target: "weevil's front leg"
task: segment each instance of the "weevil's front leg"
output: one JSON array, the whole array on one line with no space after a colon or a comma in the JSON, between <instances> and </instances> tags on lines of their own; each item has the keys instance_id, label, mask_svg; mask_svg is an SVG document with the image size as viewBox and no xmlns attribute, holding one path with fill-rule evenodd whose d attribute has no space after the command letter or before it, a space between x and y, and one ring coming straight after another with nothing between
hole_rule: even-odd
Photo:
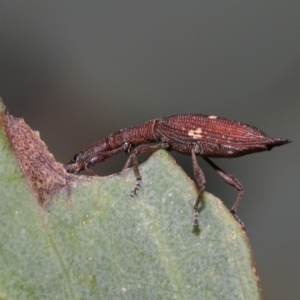
<instances>
[{"instance_id":1,"label":"weevil's front leg","mask_svg":"<svg viewBox=\"0 0 300 300\"><path fill-rule=\"evenodd\" d=\"M165 149L169 147L170 146L166 143L162 143L155 145L151 145L143 144L138 146L133 149L123 169L123 170L129 167L130 163L132 162L135 175L137 181L135 186L131 191L131 196L133 196L137 194L139 189L142 178L140 174L139 169L137 157L140 154L151 154L156 151L160 149Z\"/></svg>"},{"instance_id":2,"label":"weevil's front leg","mask_svg":"<svg viewBox=\"0 0 300 300\"><path fill-rule=\"evenodd\" d=\"M208 163L221 177L224 181L232 186L238 191L238 195L236 200L234 204L231 209L231 213L232 213L234 217L243 228L245 231L245 227L244 224L238 216L237 213L237 209L241 201L243 194L243 187L241 183L232 175L228 173L227 173L221 169L209 159L208 158L204 158Z\"/></svg>"},{"instance_id":3,"label":"weevil's front leg","mask_svg":"<svg viewBox=\"0 0 300 300\"><path fill-rule=\"evenodd\" d=\"M203 171L201 169L197 161L195 153L195 148L198 146L194 146L196 147L192 149L191 153L193 166L194 174L198 184L199 188L198 196L195 203L193 208L194 214L194 222L193 220L194 226L199 226L199 214L198 209L199 211L199 206L201 199L202 196L205 189L206 182Z\"/></svg>"}]
</instances>

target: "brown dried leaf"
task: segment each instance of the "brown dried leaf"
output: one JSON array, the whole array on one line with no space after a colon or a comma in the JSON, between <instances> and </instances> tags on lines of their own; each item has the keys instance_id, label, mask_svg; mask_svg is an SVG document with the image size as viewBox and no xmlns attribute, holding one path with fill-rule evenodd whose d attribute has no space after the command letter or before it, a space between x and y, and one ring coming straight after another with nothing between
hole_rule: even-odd
<instances>
[{"instance_id":1,"label":"brown dried leaf","mask_svg":"<svg viewBox=\"0 0 300 300\"><path fill-rule=\"evenodd\" d=\"M14 152L21 169L28 183L37 197L39 204L44 205L49 198L56 192L65 187L74 177L66 172L62 164L57 162L52 154L48 150L46 145L40 138L39 132L30 130L32 129L25 123L23 119L15 118L11 116L0 98L0 121L3 125L8 139Z\"/></svg>"}]
</instances>

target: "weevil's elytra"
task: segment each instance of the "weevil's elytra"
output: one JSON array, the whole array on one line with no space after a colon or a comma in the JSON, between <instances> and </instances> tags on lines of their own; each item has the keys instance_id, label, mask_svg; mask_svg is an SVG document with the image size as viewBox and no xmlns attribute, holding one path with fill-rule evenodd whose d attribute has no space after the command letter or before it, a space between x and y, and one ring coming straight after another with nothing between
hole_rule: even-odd
<instances>
[{"instance_id":1,"label":"weevil's elytra","mask_svg":"<svg viewBox=\"0 0 300 300\"><path fill-rule=\"evenodd\" d=\"M236 214L239 205L243 195L243 188L240 182L233 176L227 173L221 169L213 162L208 158L227 158L243 156L243 155L270 150L274 147L283 145L291 142L291 140L282 138L274 138L267 136L264 132L253 126L232 120L211 115L189 114L182 114L158 119L154 119L138 125L123 129L109 135L106 139L99 141L78 153L73 159L66 164L65 169L70 173L76 173L82 170L87 170L92 176L93 172L89 169L94 165L100 163L112 156L124 151L129 156L124 168L127 168L132 163L137 182L131 193L132 195L137 194L140 184L142 178L140 174L137 158L139 154L150 154L160 149L173 150L184 154L191 155L195 177L199 187L199 193L194 206L194 225L199 226L198 213L200 200L206 184L204 175L197 161L196 156L202 156L207 163L218 173L225 182L233 186L238 192L237 198L231 210L233 215L239 223L243 226L243 224Z\"/></svg>"}]
</instances>

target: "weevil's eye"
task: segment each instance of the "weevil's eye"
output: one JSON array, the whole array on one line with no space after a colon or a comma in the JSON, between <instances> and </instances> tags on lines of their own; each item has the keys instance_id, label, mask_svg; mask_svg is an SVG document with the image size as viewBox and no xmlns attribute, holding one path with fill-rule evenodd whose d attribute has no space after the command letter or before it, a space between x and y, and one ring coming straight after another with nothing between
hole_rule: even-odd
<instances>
[{"instance_id":1,"label":"weevil's eye","mask_svg":"<svg viewBox=\"0 0 300 300\"><path fill-rule=\"evenodd\" d=\"M67 163L69 164L73 164L77 163L77 161L79 154L77 154L79 153L75 154L73 158Z\"/></svg>"},{"instance_id":2,"label":"weevil's eye","mask_svg":"<svg viewBox=\"0 0 300 300\"><path fill-rule=\"evenodd\" d=\"M71 162L76 163L77 161L78 155L80 154L76 154L75 156L74 154L73 160L72 158Z\"/></svg>"}]
</instances>

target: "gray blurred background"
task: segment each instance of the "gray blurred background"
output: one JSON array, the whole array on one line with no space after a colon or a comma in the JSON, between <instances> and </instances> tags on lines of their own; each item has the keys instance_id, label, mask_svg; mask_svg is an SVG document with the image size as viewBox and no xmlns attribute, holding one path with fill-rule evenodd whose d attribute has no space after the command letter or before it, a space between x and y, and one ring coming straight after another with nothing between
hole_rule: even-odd
<instances>
[{"instance_id":1,"label":"gray blurred background","mask_svg":"<svg viewBox=\"0 0 300 300\"><path fill-rule=\"evenodd\" d=\"M23 118L33 129L38 130L57 160L65 162L81 149L117 130L153 118L187 112L219 115L252 124L272 136L291 138L294 143L272 151L233 159L222 159L214 160L220 167L235 175L244 184L245 194L238 213L245 223L252 246L262 284L265 299L299 299L300 291L299 219L300 209L299 175L300 51L300 2L245 3L233 2L168 2L160 1L76 2L42 2L0 1L0 94L12 115ZM237 195L235 190L227 185L199 158L207 178L207 190L221 198L229 208ZM121 170L126 158L123 153L97 168L98 175L107 175ZM191 158L174 154L176 160L192 176Z\"/></svg>"}]
</instances>

